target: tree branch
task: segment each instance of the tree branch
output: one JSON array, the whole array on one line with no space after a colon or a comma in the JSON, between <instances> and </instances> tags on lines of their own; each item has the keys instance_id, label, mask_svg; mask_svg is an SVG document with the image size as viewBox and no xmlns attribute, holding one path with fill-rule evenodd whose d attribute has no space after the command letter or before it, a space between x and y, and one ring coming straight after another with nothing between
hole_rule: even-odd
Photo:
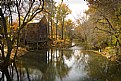
<instances>
[{"instance_id":1,"label":"tree branch","mask_svg":"<svg viewBox=\"0 0 121 81\"><path fill-rule=\"evenodd\" d=\"M95 28L102 31L103 31L107 33L114 34L110 31L106 30L96 27Z\"/></svg>"}]
</instances>

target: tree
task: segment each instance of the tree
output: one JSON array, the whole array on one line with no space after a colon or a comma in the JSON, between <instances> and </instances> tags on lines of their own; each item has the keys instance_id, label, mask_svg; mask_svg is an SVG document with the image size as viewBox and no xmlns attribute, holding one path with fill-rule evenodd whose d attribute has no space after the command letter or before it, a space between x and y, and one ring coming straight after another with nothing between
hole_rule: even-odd
<instances>
[{"instance_id":1,"label":"tree","mask_svg":"<svg viewBox=\"0 0 121 81\"><path fill-rule=\"evenodd\" d=\"M71 11L66 4L62 3L64 2L62 0L60 4L56 6L57 3L53 1L50 1L46 4L49 6L45 8L45 12L49 13L48 14L48 28L49 26L48 30L50 31L48 31L50 34L50 38L53 38L51 39L56 38L57 40L57 34L59 34L60 32L57 31L61 31L61 35L62 35L63 30L62 32L62 27L63 23L62 25L63 22L64 24L63 17L65 21L66 16L71 13ZM59 23L61 27L61 30L59 30Z\"/></svg>"},{"instance_id":2,"label":"tree","mask_svg":"<svg viewBox=\"0 0 121 81\"><path fill-rule=\"evenodd\" d=\"M110 43L116 46L118 45L121 46L121 38L120 40L121 34L121 30L120 32L121 24L120 22L121 18L120 20L121 14L120 16L121 10L120 12L121 5L121 1L117 0L100 0L102 1L98 0L86 0L88 1L89 9L86 13L91 16L89 17L94 19L93 20L93 21L95 25L95 28L106 33L108 36L108 40L112 41Z\"/></svg>"},{"instance_id":3,"label":"tree","mask_svg":"<svg viewBox=\"0 0 121 81\"><path fill-rule=\"evenodd\" d=\"M0 7L0 20L1 24L0 28L3 30L0 32L1 39L0 37L1 42L0 43L0 48L2 49L0 49L2 53L2 65L4 65L0 67L1 70L2 68L2 71L5 71L10 64L10 61L11 53L13 49L15 42L16 40L17 42L16 46L17 45L15 54L14 55L14 60L17 54L17 50L19 45L19 36L22 28L24 28L28 22L29 22L39 13L43 11L44 7L44 0L34 1L36 0L29 0L31 1L25 0L15 0L11 1L7 0L5 1L1 1L0 4L1 4ZM15 16L18 20L18 26L15 32L11 33L10 32L9 30L8 32L8 27L6 17L9 17L9 26L11 29L12 31L11 25L12 27L14 18ZM9 76L8 70L7 69L5 73L4 73L6 76L8 81L12 81L11 80ZM5 53L5 45L7 47L6 50L7 48L7 53ZM22 22L21 19L21 18L23 18Z\"/></svg>"},{"instance_id":4,"label":"tree","mask_svg":"<svg viewBox=\"0 0 121 81\"><path fill-rule=\"evenodd\" d=\"M59 4L58 6L58 10L57 8L59 15L58 14L56 15L60 17L56 17L59 18L59 24L61 24L61 35L62 41L64 37L63 33L64 35L64 24L66 16L71 13L71 11L66 4Z\"/></svg>"},{"instance_id":5,"label":"tree","mask_svg":"<svg viewBox=\"0 0 121 81\"><path fill-rule=\"evenodd\" d=\"M72 39L72 35L75 24L71 19L69 19L65 21L65 30L64 28L65 33L65 37L71 39Z\"/></svg>"},{"instance_id":6,"label":"tree","mask_svg":"<svg viewBox=\"0 0 121 81\"><path fill-rule=\"evenodd\" d=\"M75 37L76 37L82 42L88 45L91 45L94 41L96 38L96 33L94 31L95 29L91 19L87 19L89 18L86 16L79 16L79 18L77 20L77 28L75 28L76 34L75 32Z\"/></svg>"}]
</instances>

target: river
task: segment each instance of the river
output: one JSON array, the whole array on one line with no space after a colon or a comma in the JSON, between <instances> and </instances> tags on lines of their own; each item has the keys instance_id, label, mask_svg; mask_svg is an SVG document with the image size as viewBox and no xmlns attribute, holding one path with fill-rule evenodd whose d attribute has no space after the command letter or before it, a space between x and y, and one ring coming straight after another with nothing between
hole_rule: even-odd
<instances>
[{"instance_id":1,"label":"river","mask_svg":"<svg viewBox=\"0 0 121 81\"><path fill-rule=\"evenodd\" d=\"M54 48L48 49L44 49L36 51L32 51L28 52L23 56L16 62L16 68L9 67L9 71L13 78L13 81L121 81L121 65L120 65L116 63L112 62L106 58L92 51L88 50L85 50L81 47L75 46L65 49L58 49ZM4 80L6 81L6 79Z\"/></svg>"}]
</instances>

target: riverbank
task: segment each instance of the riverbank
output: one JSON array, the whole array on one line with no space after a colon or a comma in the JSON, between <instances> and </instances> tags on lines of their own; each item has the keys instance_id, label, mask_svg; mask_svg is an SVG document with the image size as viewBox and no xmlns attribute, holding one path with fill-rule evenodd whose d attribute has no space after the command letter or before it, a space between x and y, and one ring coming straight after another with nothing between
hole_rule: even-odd
<instances>
[{"instance_id":1,"label":"riverbank","mask_svg":"<svg viewBox=\"0 0 121 81\"><path fill-rule=\"evenodd\" d=\"M121 47L119 46L115 47L106 47L103 49L101 50L103 51L95 51L97 52L108 59L112 61L115 61L121 64Z\"/></svg>"},{"instance_id":2,"label":"riverbank","mask_svg":"<svg viewBox=\"0 0 121 81\"><path fill-rule=\"evenodd\" d=\"M17 53L17 57L19 57L23 55L27 52L28 52L27 48L23 47L25 48L21 47L18 47ZM16 51L16 48L12 49L10 58L13 59ZM7 49L4 49L5 56L7 53ZM2 57L1 56L1 58L2 58Z\"/></svg>"},{"instance_id":3,"label":"riverbank","mask_svg":"<svg viewBox=\"0 0 121 81\"><path fill-rule=\"evenodd\" d=\"M26 54L28 51L27 49L22 47L18 47L17 53L17 57L19 57ZM11 59L13 59L16 51L16 49L13 49L11 53Z\"/></svg>"},{"instance_id":4,"label":"riverbank","mask_svg":"<svg viewBox=\"0 0 121 81\"><path fill-rule=\"evenodd\" d=\"M48 42L48 47L52 48L50 47L63 48L67 48L71 46L72 42L71 40L67 39L63 40L59 39L55 40L53 40Z\"/></svg>"}]
</instances>

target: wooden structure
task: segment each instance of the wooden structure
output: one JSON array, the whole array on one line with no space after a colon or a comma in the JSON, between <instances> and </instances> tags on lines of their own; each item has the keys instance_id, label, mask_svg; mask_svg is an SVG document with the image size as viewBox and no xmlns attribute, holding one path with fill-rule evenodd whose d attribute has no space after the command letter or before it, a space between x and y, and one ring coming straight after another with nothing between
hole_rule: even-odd
<instances>
[{"instance_id":1,"label":"wooden structure","mask_svg":"<svg viewBox=\"0 0 121 81\"><path fill-rule=\"evenodd\" d=\"M30 47L34 47L38 48L38 45L42 44L43 45L47 43L48 36L47 31L47 20L45 16L43 17L42 18L39 23L28 23L26 27L22 30L21 37L21 41L24 42L25 45L29 45Z\"/></svg>"}]
</instances>

